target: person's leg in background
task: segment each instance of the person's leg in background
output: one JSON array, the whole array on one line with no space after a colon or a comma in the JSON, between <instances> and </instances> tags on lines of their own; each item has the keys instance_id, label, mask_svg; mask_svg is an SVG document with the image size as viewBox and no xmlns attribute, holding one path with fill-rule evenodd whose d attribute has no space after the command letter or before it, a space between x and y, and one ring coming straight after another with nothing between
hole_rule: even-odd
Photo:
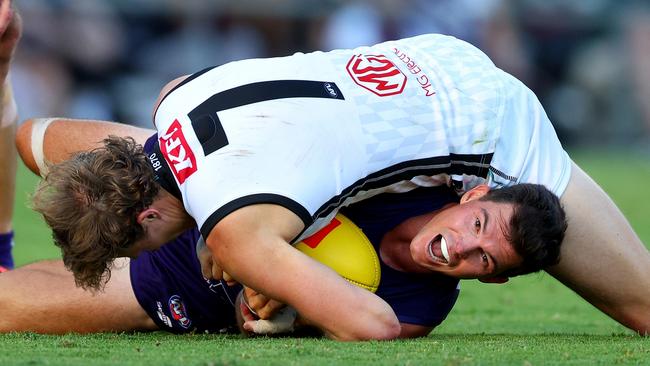
<instances>
[{"instance_id":1,"label":"person's leg in background","mask_svg":"<svg viewBox=\"0 0 650 366\"><path fill-rule=\"evenodd\" d=\"M21 34L21 18L11 10L6 8L7 2L2 3L0 18L5 19L9 15L11 18L6 28L0 35L0 148L0 272L13 268L12 246L13 242L12 219L15 195L16 158L17 154L14 141L16 131L17 113L9 78L9 67L16 46Z\"/></svg>"}]
</instances>

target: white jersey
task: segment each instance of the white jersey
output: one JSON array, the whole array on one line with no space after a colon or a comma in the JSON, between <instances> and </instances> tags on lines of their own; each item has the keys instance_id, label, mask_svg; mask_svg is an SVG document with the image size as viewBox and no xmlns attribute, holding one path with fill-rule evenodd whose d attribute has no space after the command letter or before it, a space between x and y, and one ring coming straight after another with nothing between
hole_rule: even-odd
<instances>
[{"instance_id":1,"label":"white jersey","mask_svg":"<svg viewBox=\"0 0 650 366\"><path fill-rule=\"evenodd\" d=\"M451 185L461 193L485 181L494 188L522 182L543 184L560 196L570 177L570 160L560 144L551 124L534 94L516 79L497 68L482 52L465 42L442 35L425 35L356 49L293 55L288 57L237 61L194 74L166 95L155 113L160 149L173 175L186 210L196 220L205 238L222 217L246 205L265 203L282 205L298 215L307 228L297 240L314 233L330 220L339 208L383 192L405 192L420 186Z\"/></svg>"}]
</instances>

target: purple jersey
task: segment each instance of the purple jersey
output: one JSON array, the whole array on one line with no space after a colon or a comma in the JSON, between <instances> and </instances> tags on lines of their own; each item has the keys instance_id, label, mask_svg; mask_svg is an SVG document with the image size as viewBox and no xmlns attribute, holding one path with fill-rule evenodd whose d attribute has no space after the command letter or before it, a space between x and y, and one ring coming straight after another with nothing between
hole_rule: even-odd
<instances>
[{"instance_id":1,"label":"purple jersey","mask_svg":"<svg viewBox=\"0 0 650 366\"><path fill-rule=\"evenodd\" d=\"M381 281L376 294L385 300L394 310L400 322L428 326L437 326L445 319L455 303L459 293L459 280L454 278L434 273L424 274L408 273L395 270L384 263L380 257L381 275ZM384 235L400 223L411 217L421 215L441 208L445 205L452 202L458 202L458 196L450 189L446 187L432 187L430 188L421 188L405 193L386 193L379 195L342 209L341 212L358 225L371 242L377 251Z\"/></svg>"},{"instance_id":2,"label":"purple jersey","mask_svg":"<svg viewBox=\"0 0 650 366\"><path fill-rule=\"evenodd\" d=\"M144 252L137 258L131 261L131 281L134 292L140 304L161 329L176 333L194 332L216 332L235 331L234 301L242 286L230 287L219 281L206 281L202 276L198 259L195 253L195 246L199 236L198 230L194 229L186 232L154 252Z\"/></svg>"}]
</instances>

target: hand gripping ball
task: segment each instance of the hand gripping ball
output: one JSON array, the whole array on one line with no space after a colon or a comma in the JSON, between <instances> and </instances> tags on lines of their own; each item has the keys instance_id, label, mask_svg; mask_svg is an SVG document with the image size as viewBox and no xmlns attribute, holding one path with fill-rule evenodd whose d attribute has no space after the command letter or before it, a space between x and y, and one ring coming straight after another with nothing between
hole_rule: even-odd
<instances>
[{"instance_id":1,"label":"hand gripping ball","mask_svg":"<svg viewBox=\"0 0 650 366\"><path fill-rule=\"evenodd\" d=\"M380 282L380 268L378 256L373 246L361 230L350 220L339 213L327 226L297 244L296 248L310 257L331 268L348 281L353 284L371 291L376 292Z\"/></svg>"}]
</instances>

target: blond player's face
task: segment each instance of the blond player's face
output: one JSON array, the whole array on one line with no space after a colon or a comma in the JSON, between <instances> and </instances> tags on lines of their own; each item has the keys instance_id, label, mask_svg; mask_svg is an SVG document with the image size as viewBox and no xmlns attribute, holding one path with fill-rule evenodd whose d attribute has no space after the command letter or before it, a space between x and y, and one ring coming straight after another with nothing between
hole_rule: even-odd
<instances>
[{"instance_id":1,"label":"blond player's face","mask_svg":"<svg viewBox=\"0 0 650 366\"><path fill-rule=\"evenodd\" d=\"M476 194L469 197L464 196L460 204L443 210L431 219L419 232L410 243L411 256L415 262L424 268L458 278L471 278L485 279L493 277L506 270L519 266L523 261L506 238L505 231L513 213L513 206L509 204L478 200L482 194Z\"/></svg>"}]
</instances>

